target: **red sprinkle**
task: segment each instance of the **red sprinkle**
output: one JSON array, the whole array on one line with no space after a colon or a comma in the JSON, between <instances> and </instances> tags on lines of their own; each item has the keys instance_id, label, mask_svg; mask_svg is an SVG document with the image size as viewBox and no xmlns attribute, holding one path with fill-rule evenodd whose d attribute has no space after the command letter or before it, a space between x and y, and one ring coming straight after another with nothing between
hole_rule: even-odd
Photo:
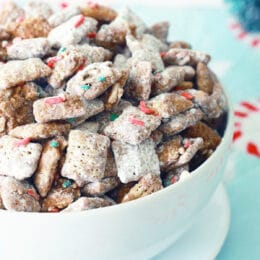
<instances>
[{"instance_id":1,"label":"red sprinkle","mask_svg":"<svg viewBox=\"0 0 260 260\"><path fill-rule=\"evenodd\" d=\"M166 52L161 52L160 54L161 58L165 58L166 54Z\"/></svg>"},{"instance_id":2,"label":"red sprinkle","mask_svg":"<svg viewBox=\"0 0 260 260\"><path fill-rule=\"evenodd\" d=\"M173 184L177 182L177 178L174 176L170 179L170 183Z\"/></svg>"},{"instance_id":3,"label":"red sprinkle","mask_svg":"<svg viewBox=\"0 0 260 260\"><path fill-rule=\"evenodd\" d=\"M32 189L28 189L27 192L27 194L33 197L37 200L39 200L40 196Z\"/></svg>"},{"instance_id":4,"label":"red sprinkle","mask_svg":"<svg viewBox=\"0 0 260 260\"><path fill-rule=\"evenodd\" d=\"M67 8L69 4L66 2L61 2L60 5L61 8L63 9Z\"/></svg>"},{"instance_id":5,"label":"red sprinkle","mask_svg":"<svg viewBox=\"0 0 260 260\"><path fill-rule=\"evenodd\" d=\"M64 97L58 96L57 97L53 97L47 98L45 99L45 103L52 105L53 104L58 104L64 102L66 99Z\"/></svg>"},{"instance_id":6,"label":"red sprinkle","mask_svg":"<svg viewBox=\"0 0 260 260\"><path fill-rule=\"evenodd\" d=\"M99 6L99 4L95 2L91 1L89 1L86 3L90 6L88 7L94 8L98 8Z\"/></svg>"},{"instance_id":7,"label":"red sprinkle","mask_svg":"<svg viewBox=\"0 0 260 260\"><path fill-rule=\"evenodd\" d=\"M192 100L193 98L193 97L190 93L186 92L182 92L180 95L184 97L189 100Z\"/></svg>"},{"instance_id":8,"label":"red sprinkle","mask_svg":"<svg viewBox=\"0 0 260 260\"><path fill-rule=\"evenodd\" d=\"M245 101L246 102L241 102L241 105L248 109L249 110L256 112L259 111L259 108L254 105L250 103Z\"/></svg>"},{"instance_id":9,"label":"red sprinkle","mask_svg":"<svg viewBox=\"0 0 260 260\"><path fill-rule=\"evenodd\" d=\"M87 34L87 38L94 39L92 38L96 38L96 32L91 32Z\"/></svg>"},{"instance_id":10,"label":"red sprinkle","mask_svg":"<svg viewBox=\"0 0 260 260\"><path fill-rule=\"evenodd\" d=\"M239 129L237 132L236 130L233 134L233 142L234 142L242 136L242 133Z\"/></svg>"},{"instance_id":11,"label":"red sprinkle","mask_svg":"<svg viewBox=\"0 0 260 260\"><path fill-rule=\"evenodd\" d=\"M74 25L75 29L76 28L80 27L83 23L85 19L86 18L82 15L79 15L79 17L75 24Z\"/></svg>"},{"instance_id":12,"label":"red sprinkle","mask_svg":"<svg viewBox=\"0 0 260 260\"><path fill-rule=\"evenodd\" d=\"M17 141L14 142L14 143L16 147L23 146L24 146L30 143L30 138L24 138L24 139Z\"/></svg>"},{"instance_id":13,"label":"red sprinkle","mask_svg":"<svg viewBox=\"0 0 260 260\"><path fill-rule=\"evenodd\" d=\"M18 23L22 23L25 19L25 17L23 16L19 17L16 19L17 24Z\"/></svg>"},{"instance_id":14,"label":"red sprinkle","mask_svg":"<svg viewBox=\"0 0 260 260\"><path fill-rule=\"evenodd\" d=\"M250 142L247 144L247 152L250 154L260 158L260 150L259 152L258 148L254 143Z\"/></svg>"},{"instance_id":15,"label":"red sprinkle","mask_svg":"<svg viewBox=\"0 0 260 260\"><path fill-rule=\"evenodd\" d=\"M183 143L184 145L185 150L186 149L190 147L191 143L188 139L184 139Z\"/></svg>"},{"instance_id":16,"label":"red sprinkle","mask_svg":"<svg viewBox=\"0 0 260 260\"><path fill-rule=\"evenodd\" d=\"M87 62L86 61L84 62L78 67L77 71L80 71L84 69L86 65Z\"/></svg>"},{"instance_id":17,"label":"red sprinkle","mask_svg":"<svg viewBox=\"0 0 260 260\"><path fill-rule=\"evenodd\" d=\"M143 121L140 120L135 118L132 116L131 115L128 119L128 121L132 124L139 126L144 126L145 125Z\"/></svg>"},{"instance_id":18,"label":"red sprinkle","mask_svg":"<svg viewBox=\"0 0 260 260\"><path fill-rule=\"evenodd\" d=\"M244 118L248 116L248 114L243 112L237 111L236 112L235 110L234 115L238 117Z\"/></svg>"},{"instance_id":19,"label":"red sprinkle","mask_svg":"<svg viewBox=\"0 0 260 260\"><path fill-rule=\"evenodd\" d=\"M237 37L240 39L242 39L246 37L247 33L242 31L243 32L239 33Z\"/></svg>"},{"instance_id":20,"label":"red sprinkle","mask_svg":"<svg viewBox=\"0 0 260 260\"><path fill-rule=\"evenodd\" d=\"M53 57L49 59L47 64L50 68L54 68L55 63L61 60L61 57Z\"/></svg>"},{"instance_id":21,"label":"red sprinkle","mask_svg":"<svg viewBox=\"0 0 260 260\"><path fill-rule=\"evenodd\" d=\"M139 108L140 110L146 114L151 115L158 115L158 113L154 110L147 107L145 102L144 101L140 101Z\"/></svg>"},{"instance_id":22,"label":"red sprinkle","mask_svg":"<svg viewBox=\"0 0 260 260\"><path fill-rule=\"evenodd\" d=\"M251 42L251 46L253 47L257 47L260 43L260 39L253 39Z\"/></svg>"}]
</instances>

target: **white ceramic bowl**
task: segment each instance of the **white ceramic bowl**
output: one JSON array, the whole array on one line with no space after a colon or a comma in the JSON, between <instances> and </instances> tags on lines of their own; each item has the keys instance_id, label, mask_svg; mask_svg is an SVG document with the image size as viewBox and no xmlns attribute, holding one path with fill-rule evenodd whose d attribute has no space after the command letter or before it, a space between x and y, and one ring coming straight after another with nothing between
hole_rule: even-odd
<instances>
[{"instance_id":1,"label":"white ceramic bowl","mask_svg":"<svg viewBox=\"0 0 260 260\"><path fill-rule=\"evenodd\" d=\"M78 213L62 213L58 214L42 213L24 213L0 211L0 259L16 260L17 259L36 260L107 259L146 259L160 252L180 237L183 232L191 225L193 220L199 212L208 202L222 178L224 162L228 156L232 137L233 124L232 111L229 110L228 122L224 136L220 144L211 157L193 172L191 176L180 183L177 183L151 195L137 200L122 204Z\"/></svg>"}]
</instances>

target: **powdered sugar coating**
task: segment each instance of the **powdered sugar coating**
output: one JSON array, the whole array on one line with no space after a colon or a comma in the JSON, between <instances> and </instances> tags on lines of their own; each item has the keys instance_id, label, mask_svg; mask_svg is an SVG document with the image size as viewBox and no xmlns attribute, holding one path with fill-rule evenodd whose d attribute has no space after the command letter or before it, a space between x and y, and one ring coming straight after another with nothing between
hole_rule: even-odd
<instances>
[{"instance_id":1,"label":"powdered sugar coating","mask_svg":"<svg viewBox=\"0 0 260 260\"><path fill-rule=\"evenodd\" d=\"M88 17L84 17L82 18L82 15L77 15L72 17L67 21L63 23L51 30L48 36L48 39L52 47L65 47L69 45L74 45L80 42L88 33L92 32L96 32L97 26L97 22L95 19ZM78 26L76 26L76 25L80 18L84 19L84 21Z\"/></svg>"},{"instance_id":2,"label":"powdered sugar coating","mask_svg":"<svg viewBox=\"0 0 260 260\"><path fill-rule=\"evenodd\" d=\"M104 129L104 133L111 138L127 143L134 145L139 144L150 136L151 132L157 128L160 125L161 119L160 117L151 115L147 115L138 109L138 108L131 106L125 108L123 112L116 120L109 123ZM142 125L137 125L130 122L131 117L144 123Z\"/></svg>"},{"instance_id":3,"label":"powdered sugar coating","mask_svg":"<svg viewBox=\"0 0 260 260\"><path fill-rule=\"evenodd\" d=\"M30 143L26 145L22 145L17 147L16 143L21 139L17 139L6 135L0 138L0 175L12 176L19 180L22 180L31 177L34 173L37 167L38 162L41 154L42 146L36 143Z\"/></svg>"},{"instance_id":4,"label":"powdered sugar coating","mask_svg":"<svg viewBox=\"0 0 260 260\"><path fill-rule=\"evenodd\" d=\"M28 59L19 61L10 61L5 64L1 67L0 74L0 90L16 86L22 83L35 80L36 79L48 76L52 73L51 72L50 68L41 61L41 59L37 58L30 58L32 59Z\"/></svg>"},{"instance_id":5,"label":"powdered sugar coating","mask_svg":"<svg viewBox=\"0 0 260 260\"><path fill-rule=\"evenodd\" d=\"M7 49L8 58L11 59L15 59L20 60L32 58L41 58L48 54L50 50L50 46L48 41L47 38L35 38L31 39L27 39L15 42L10 46Z\"/></svg>"},{"instance_id":6,"label":"powdered sugar coating","mask_svg":"<svg viewBox=\"0 0 260 260\"><path fill-rule=\"evenodd\" d=\"M69 135L69 140L65 162L61 171L62 176L67 177L74 180L79 186L83 186L89 182L98 181L104 177L104 173L106 164L107 156L107 150L110 144L110 140L105 136L89 132L88 133L78 130L72 130Z\"/></svg>"},{"instance_id":7,"label":"powdered sugar coating","mask_svg":"<svg viewBox=\"0 0 260 260\"><path fill-rule=\"evenodd\" d=\"M155 151L155 143L150 139L148 139L143 142L137 145L133 145L127 144L117 141L112 142L112 147L118 171L118 176L122 183L127 183L133 181L137 181L143 176L150 173L154 175L160 175L159 161Z\"/></svg>"}]
</instances>

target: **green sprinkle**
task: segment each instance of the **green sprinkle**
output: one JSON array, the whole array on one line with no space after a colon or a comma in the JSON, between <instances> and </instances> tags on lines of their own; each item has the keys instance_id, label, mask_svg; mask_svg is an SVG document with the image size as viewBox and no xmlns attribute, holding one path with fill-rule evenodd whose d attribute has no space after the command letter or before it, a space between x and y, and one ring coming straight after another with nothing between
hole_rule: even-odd
<instances>
[{"instance_id":1,"label":"green sprinkle","mask_svg":"<svg viewBox=\"0 0 260 260\"><path fill-rule=\"evenodd\" d=\"M110 121L113 121L118 118L118 115L116 114L110 114Z\"/></svg>"},{"instance_id":2,"label":"green sprinkle","mask_svg":"<svg viewBox=\"0 0 260 260\"><path fill-rule=\"evenodd\" d=\"M71 186L71 184L72 184L70 180L67 180L63 182L62 187L65 188L69 188L67 187Z\"/></svg>"},{"instance_id":3,"label":"green sprinkle","mask_svg":"<svg viewBox=\"0 0 260 260\"><path fill-rule=\"evenodd\" d=\"M106 77L104 76L100 76L98 79L99 82L102 82L106 81Z\"/></svg>"},{"instance_id":4,"label":"green sprinkle","mask_svg":"<svg viewBox=\"0 0 260 260\"><path fill-rule=\"evenodd\" d=\"M58 54L60 54L66 51L66 49L67 48L63 47L59 49L61 50L58 51Z\"/></svg>"},{"instance_id":5,"label":"green sprinkle","mask_svg":"<svg viewBox=\"0 0 260 260\"><path fill-rule=\"evenodd\" d=\"M155 75L162 72L162 70L158 69L159 70L156 70L152 73Z\"/></svg>"},{"instance_id":6,"label":"green sprinkle","mask_svg":"<svg viewBox=\"0 0 260 260\"><path fill-rule=\"evenodd\" d=\"M68 118L66 121L72 124L73 123L77 120L74 118Z\"/></svg>"},{"instance_id":7,"label":"green sprinkle","mask_svg":"<svg viewBox=\"0 0 260 260\"><path fill-rule=\"evenodd\" d=\"M50 144L51 147L56 148L60 145L59 144L57 141L52 141Z\"/></svg>"},{"instance_id":8,"label":"green sprinkle","mask_svg":"<svg viewBox=\"0 0 260 260\"><path fill-rule=\"evenodd\" d=\"M86 85L82 85L81 88L81 89L85 90L89 90L91 87L91 85L87 84Z\"/></svg>"}]
</instances>

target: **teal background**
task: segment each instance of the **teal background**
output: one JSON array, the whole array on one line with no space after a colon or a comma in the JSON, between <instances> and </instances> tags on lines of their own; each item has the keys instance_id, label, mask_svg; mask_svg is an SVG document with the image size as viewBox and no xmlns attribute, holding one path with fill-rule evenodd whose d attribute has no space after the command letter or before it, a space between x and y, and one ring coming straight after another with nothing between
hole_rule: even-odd
<instances>
[{"instance_id":1,"label":"teal background","mask_svg":"<svg viewBox=\"0 0 260 260\"><path fill-rule=\"evenodd\" d=\"M194 49L206 51L212 55L212 62L230 62L230 67L226 72L219 76L224 85L228 90L235 108L239 101L259 98L260 82L260 56L259 49L254 49L243 42L237 40L235 36L229 29L229 23L230 15L227 9L199 8L182 9L158 7L144 7L140 6L135 8L136 12L143 16L148 23L152 23L159 20L169 20L172 26L169 39L174 40L183 39L191 43ZM216 260L260 260L260 163L260 159L248 155L244 152L239 152L235 159L235 177L225 184L228 192L231 208L231 223L227 238L223 247ZM260 121L259 117L259 121L255 122L259 127Z\"/></svg>"}]
</instances>

